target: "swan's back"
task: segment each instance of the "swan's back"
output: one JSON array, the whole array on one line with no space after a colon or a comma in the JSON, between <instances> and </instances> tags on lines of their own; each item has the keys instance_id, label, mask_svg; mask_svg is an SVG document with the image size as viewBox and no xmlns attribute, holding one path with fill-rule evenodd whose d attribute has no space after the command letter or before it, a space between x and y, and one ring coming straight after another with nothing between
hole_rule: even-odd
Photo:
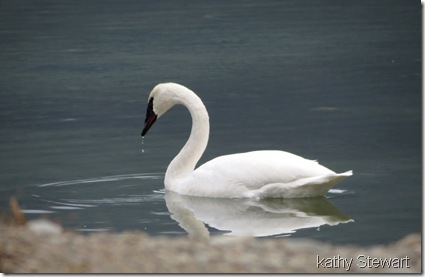
<instances>
[{"instance_id":1,"label":"swan's back","mask_svg":"<svg viewBox=\"0 0 425 277\"><path fill-rule=\"evenodd\" d=\"M351 171L341 174L337 174L313 160L308 160L296 155L282 151L267 150L269 151L257 151L221 156L214 159L204 164L195 170L189 179L186 179L180 188L184 194L203 196L232 198L251 197L258 198L279 197L288 198L320 196L324 194L341 179L351 175Z\"/></svg>"}]
</instances>

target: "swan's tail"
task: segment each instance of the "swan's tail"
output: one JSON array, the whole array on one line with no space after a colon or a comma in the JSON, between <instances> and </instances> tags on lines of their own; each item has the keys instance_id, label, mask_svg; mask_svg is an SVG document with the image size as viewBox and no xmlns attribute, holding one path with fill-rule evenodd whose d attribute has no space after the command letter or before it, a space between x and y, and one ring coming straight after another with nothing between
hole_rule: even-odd
<instances>
[{"instance_id":1,"label":"swan's tail","mask_svg":"<svg viewBox=\"0 0 425 277\"><path fill-rule=\"evenodd\" d=\"M343 173L336 174L339 176L346 176L344 177L352 176L353 175L353 171L351 170L348 171Z\"/></svg>"},{"instance_id":2,"label":"swan's tail","mask_svg":"<svg viewBox=\"0 0 425 277\"><path fill-rule=\"evenodd\" d=\"M348 177L353 175L353 171L351 170L341 173L338 173L331 177L331 178L335 183L340 181Z\"/></svg>"}]
</instances>

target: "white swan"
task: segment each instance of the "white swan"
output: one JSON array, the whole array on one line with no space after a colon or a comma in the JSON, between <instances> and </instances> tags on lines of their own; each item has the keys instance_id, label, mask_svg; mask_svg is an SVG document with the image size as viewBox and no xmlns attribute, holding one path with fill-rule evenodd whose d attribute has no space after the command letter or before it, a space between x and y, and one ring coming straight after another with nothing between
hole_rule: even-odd
<instances>
[{"instance_id":1,"label":"white swan","mask_svg":"<svg viewBox=\"0 0 425 277\"><path fill-rule=\"evenodd\" d=\"M175 83L163 83L157 85L149 95L144 129L140 135L144 136L156 120L176 104L184 105L190 112L192 119L192 127L190 137L176 157L172 160L167 169L164 182L166 190L186 195L223 198L297 198L322 196L340 180L352 175L352 170L338 174L319 164L315 161L305 159L301 157L287 152L270 150L264 151L257 151L221 156L210 161L195 169L196 165L207 146L209 135L209 117L206 109L202 101L194 92L183 86Z\"/></svg>"}]
</instances>

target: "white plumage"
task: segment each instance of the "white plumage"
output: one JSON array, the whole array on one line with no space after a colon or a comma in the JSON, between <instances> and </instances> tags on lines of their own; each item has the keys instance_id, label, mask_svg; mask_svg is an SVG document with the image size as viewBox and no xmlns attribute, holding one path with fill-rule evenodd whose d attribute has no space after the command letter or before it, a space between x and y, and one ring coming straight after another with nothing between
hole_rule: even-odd
<instances>
[{"instance_id":1,"label":"white plumage","mask_svg":"<svg viewBox=\"0 0 425 277\"><path fill-rule=\"evenodd\" d=\"M142 137L144 136L155 121L173 106L179 104L187 106L192 118L192 129L188 140L180 152L172 161L168 167L165 176L165 189L182 194L207 197L234 198L294 198L322 196L340 180L352 175L352 171L338 174L314 161L305 159L301 157L284 151L270 150L258 151L220 156L200 166L195 170L196 165L207 146L209 135L209 119L207 111L201 100L194 92L183 86L175 83L164 83L156 86L149 95L148 106Z\"/></svg>"}]
</instances>

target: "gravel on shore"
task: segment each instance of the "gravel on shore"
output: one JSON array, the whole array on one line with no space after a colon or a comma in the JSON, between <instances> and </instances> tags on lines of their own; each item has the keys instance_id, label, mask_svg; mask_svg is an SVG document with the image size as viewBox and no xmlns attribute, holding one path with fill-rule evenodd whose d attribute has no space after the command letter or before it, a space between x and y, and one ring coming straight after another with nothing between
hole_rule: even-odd
<instances>
[{"instance_id":1,"label":"gravel on shore","mask_svg":"<svg viewBox=\"0 0 425 277\"><path fill-rule=\"evenodd\" d=\"M346 273L422 273L421 252L421 234L413 234L391 244L371 247L343 246L332 245L308 239L294 239L290 238L274 239L258 239L247 237L229 237L223 236L207 238L203 237L153 237L138 231L128 231L120 233L96 233L85 235L63 230L60 226L42 219L19 226L0 224L0 271L7 273Z\"/></svg>"}]
</instances>

